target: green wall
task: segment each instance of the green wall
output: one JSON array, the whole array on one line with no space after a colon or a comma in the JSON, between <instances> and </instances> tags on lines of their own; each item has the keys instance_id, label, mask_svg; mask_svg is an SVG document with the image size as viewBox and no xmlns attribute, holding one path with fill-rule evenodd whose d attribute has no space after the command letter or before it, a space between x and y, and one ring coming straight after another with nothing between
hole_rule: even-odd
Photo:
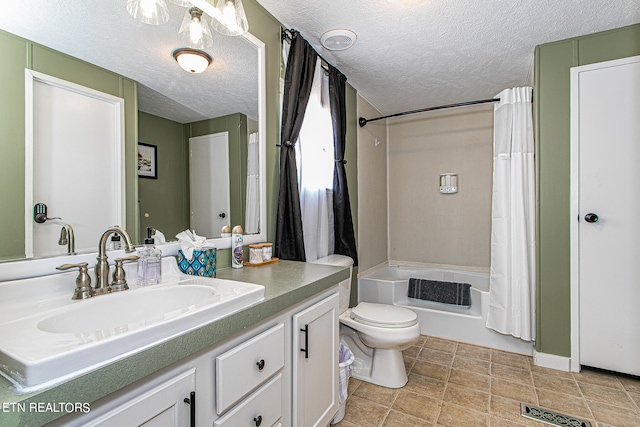
<instances>
[{"instance_id":1,"label":"green wall","mask_svg":"<svg viewBox=\"0 0 640 427\"><path fill-rule=\"evenodd\" d=\"M537 348L539 352L569 357L571 353L570 290L570 76L570 68L578 66L626 57L640 55L640 24L537 46L535 53L534 113L536 148L537 206Z\"/></svg>"},{"instance_id":2,"label":"green wall","mask_svg":"<svg viewBox=\"0 0 640 427\"><path fill-rule=\"evenodd\" d=\"M0 220L3 236L0 240L0 259L10 259L24 256L24 175L25 123L24 112L25 106L24 91L25 85L24 68L29 69L81 85L125 99L125 170L127 187L126 212L127 229L133 236L137 235L137 151L136 147L137 135L137 90L135 82L111 72L10 34L0 30L0 50L4 53L0 66L0 177L2 184L0 192Z\"/></svg>"},{"instance_id":3,"label":"green wall","mask_svg":"<svg viewBox=\"0 0 640 427\"><path fill-rule=\"evenodd\" d=\"M13 258L24 255L25 248L24 241L24 138L25 134L24 123L24 111L25 107L24 92L24 70L28 65L28 44L23 40L12 36L0 31L0 49L3 53L4 58L0 63L0 130L0 181L2 185L0 204L0 221L3 236L0 240L0 259Z\"/></svg>"},{"instance_id":4,"label":"green wall","mask_svg":"<svg viewBox=\"0 0 640 427\"><path fill-rule=\"evenodd\" d=\"M157 146L158 165L157 169L158 179L138 178L138 186L140 205L140 233L144 236L147 227L153 227L164 233L167 239L174 240L176 234L188 228L189 224L188 196L189 192L188 183L188 147L185 141L185 128L183 124L142 112L138 113L138 142Z\"/></svg>"}]
</instances>

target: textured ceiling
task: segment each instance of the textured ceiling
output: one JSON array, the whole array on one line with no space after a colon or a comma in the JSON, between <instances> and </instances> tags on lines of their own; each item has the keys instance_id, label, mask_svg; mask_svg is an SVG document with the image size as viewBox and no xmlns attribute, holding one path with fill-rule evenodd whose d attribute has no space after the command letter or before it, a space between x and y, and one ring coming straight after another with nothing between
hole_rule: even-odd
<instances>
[{"instance_id":1,"label":"textured ceiling","mask_svg":"<svg viewBox=\"0 0 640 427\"><path fill-rule=\"evenodd\" d=\"M331 1L307 0L257 0L261 5L288 28L298 29L319 54L343 72L352 86L385 115L445 104L491 98L505 88L531 84L535 45L624 26L640 22L640 0L353 0ZM321 47L319 42L321 34L332 29L350 29L358 35L355 45L348 50L331 52Z\"/></svg>"},{"instance_id":2,"label":"textured ceiling","mask_svg":"<svg viewBox=\"0 0 640 427\"><path fill-rule=\"evenodd\" d=\"M321 55L341 70L358 92L385 114L492 97L505 88L529 84L532 77L534 47L539 44L619 27L640 22L640 0L353 0L333 1L307 0L257 0L260 4L287 27L299 30ZM207 50L214 58L214 62L204 74L190 75L178 68L170 53L179 46L176 36L185 10L168 2L172 19L162 26L150 26L136 22L125 11L125 0L22 0L3 2L0 18L0 28L139 81L139 101L141 110L183 123L224 115L240 111L252 118L257 118L257 82L255 74L245 70L257 69L257 57L252 47L243 39L214 34L214 47ZM325 31L338 28L352 29L358 36L356 44L346 51L330 52L320 47L319 38Z\"/></svg>"},{"instance_id":3,"label":"textured ceiling","mask_svg":"<svg viewBox=\"0 0 640 427\"><path fill-rule=\"evenodd\" d=\"M190 74L180 69L172 56L172 51L181 46L177 39L177 34L186 9L167 2L171 16L170 21L157 27L137 22L126 13L124 0L21 0L3 2L0 23L1 29L110 70L139 82L139 108L143 111L184 123L241 112L256 120L258 107L257 54L255 48L242 38L225 36L214 32L214 46L206 51L213 57L213 63L204 73L196 75Z\"/></svg>"}]
</instances>

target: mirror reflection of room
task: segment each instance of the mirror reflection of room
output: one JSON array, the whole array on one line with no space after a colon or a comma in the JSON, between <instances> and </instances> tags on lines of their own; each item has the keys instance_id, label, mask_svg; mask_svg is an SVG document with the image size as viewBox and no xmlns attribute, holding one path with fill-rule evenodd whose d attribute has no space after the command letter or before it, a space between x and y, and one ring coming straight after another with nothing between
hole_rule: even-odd
<instances>
[{"instance_id":1,"label":"mirror reflection of room","mask_svg":"<svg viewBox=\"0 0 640 427\"><path fill-rule=\"evenodd\" d=\"M185 46L181 25L191 9L169 4L170 19L162 25L145 25L133 19L121 5L107 2L91 6L91 15L118 14L121 28L114 32L99 20L85 20L89 6L81 2L62 11L47 2L33 0L9 6L0 19L0 40L9 66L2 68L3 97L0 103L6 113L0 118L2 139L0 169L4 171L0 194L3 199L2 216L4 238L0 242L0 260L68 254L73 249L60 235L72 229L74 254L95 251L100 232L115 224L125 227L136 244L140 244L147 226L159 230L171 241L181 230L192 229L199 235L217 239L223 225L242 225L246 233L260 233L260 178L257 170L259 117L258 50L250 40L216 33L204 51L212 60L201 74L193 74L180 68L171 51ZM205 148L208 163L198 154L199 165L192 167L192 146L198 139L225 140L224 157L211 148ZM97 103L110 117L100 125L90 124L90 109L72 107L101 97L115 104ZM45 124L59 123L62 115L68 119L57 139L60 147L52 146ZM154 156L140 172L138 168L138 146L153 149ZM37 206L46 205L48 220L35 222ZM40 191L31 179L32 170L44 185ZM30 74L32 94L25 83L25 70ZM24 125L32 119L36 121L31 131ZM74 26L73 38L64 29ZM112 136L97 128L112 129ZM226 166L227 176L218 175Z\"/></svg>"}]
</instances>

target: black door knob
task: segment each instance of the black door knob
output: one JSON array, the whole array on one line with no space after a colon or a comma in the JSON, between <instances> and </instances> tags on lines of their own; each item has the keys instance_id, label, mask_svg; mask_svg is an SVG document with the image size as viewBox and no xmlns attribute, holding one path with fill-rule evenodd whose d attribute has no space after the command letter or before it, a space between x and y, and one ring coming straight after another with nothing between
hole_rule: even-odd
<instances>
[{"instance_id":1,"label":"black door knob","mask_svg":"<svg viewBox=\"0 0 640 427\"><path fill-rule=\"evenodd\" d=\"M226 216L227 215L223 212L224 213L220 213L219 216L219 217L224 219Z\"/></svg>"},{"instance_id":2,"label":"black door knob","mask_svg":"<svg viewBox=\"0 0 640 427\"><path fill-rule=\"evenodd\" d=\"M597 222L599 218L597 214L593 213L587 213L584 218L586 222L593 223Z\"/></svg>"}]
</instances>

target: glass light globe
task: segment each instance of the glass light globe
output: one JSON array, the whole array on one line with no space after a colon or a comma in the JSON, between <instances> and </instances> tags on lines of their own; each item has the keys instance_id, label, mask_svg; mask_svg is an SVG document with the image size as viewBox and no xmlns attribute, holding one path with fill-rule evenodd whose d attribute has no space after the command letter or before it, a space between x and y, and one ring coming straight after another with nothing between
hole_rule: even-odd
<instances>
[{"instance_id":1,"label":"glass light globe","mask_svg":"<svg viewBox=\"0 0 640 427\"><path fill-rule=\"evenodd\" d=\"M213 29L222 34L230 36L236 36L241 35L248 31L249 27L247 19L242 2L241 0L219 0L217 4L217 8L221 13L212 19L212 23Z\"/></svg>"},{"instance_id":2,"label":"glass light globe","mask_svg":"<svg viewBox=\"0 0 640 427\"><path fill-rule=\"evenodd\" d=\"M146 24L153 25L158 25L166 23L169 19L169 14L165 0L128 0L126 6L127 12L135 19Z\"/></svg>"},{"instance_id":3,"label":"glass light globe","mask_svg":"<svg viewBox=\"0 0 640 427\"><path fill-rule=\"evenodd\" d=\"M183 19L178 35L178 39L186 46L197 49L204 49L213 46L213 39L212 32L206 18L201 10L195 7L193 7L188 10Z\"/></svg>"}]
</instances>

